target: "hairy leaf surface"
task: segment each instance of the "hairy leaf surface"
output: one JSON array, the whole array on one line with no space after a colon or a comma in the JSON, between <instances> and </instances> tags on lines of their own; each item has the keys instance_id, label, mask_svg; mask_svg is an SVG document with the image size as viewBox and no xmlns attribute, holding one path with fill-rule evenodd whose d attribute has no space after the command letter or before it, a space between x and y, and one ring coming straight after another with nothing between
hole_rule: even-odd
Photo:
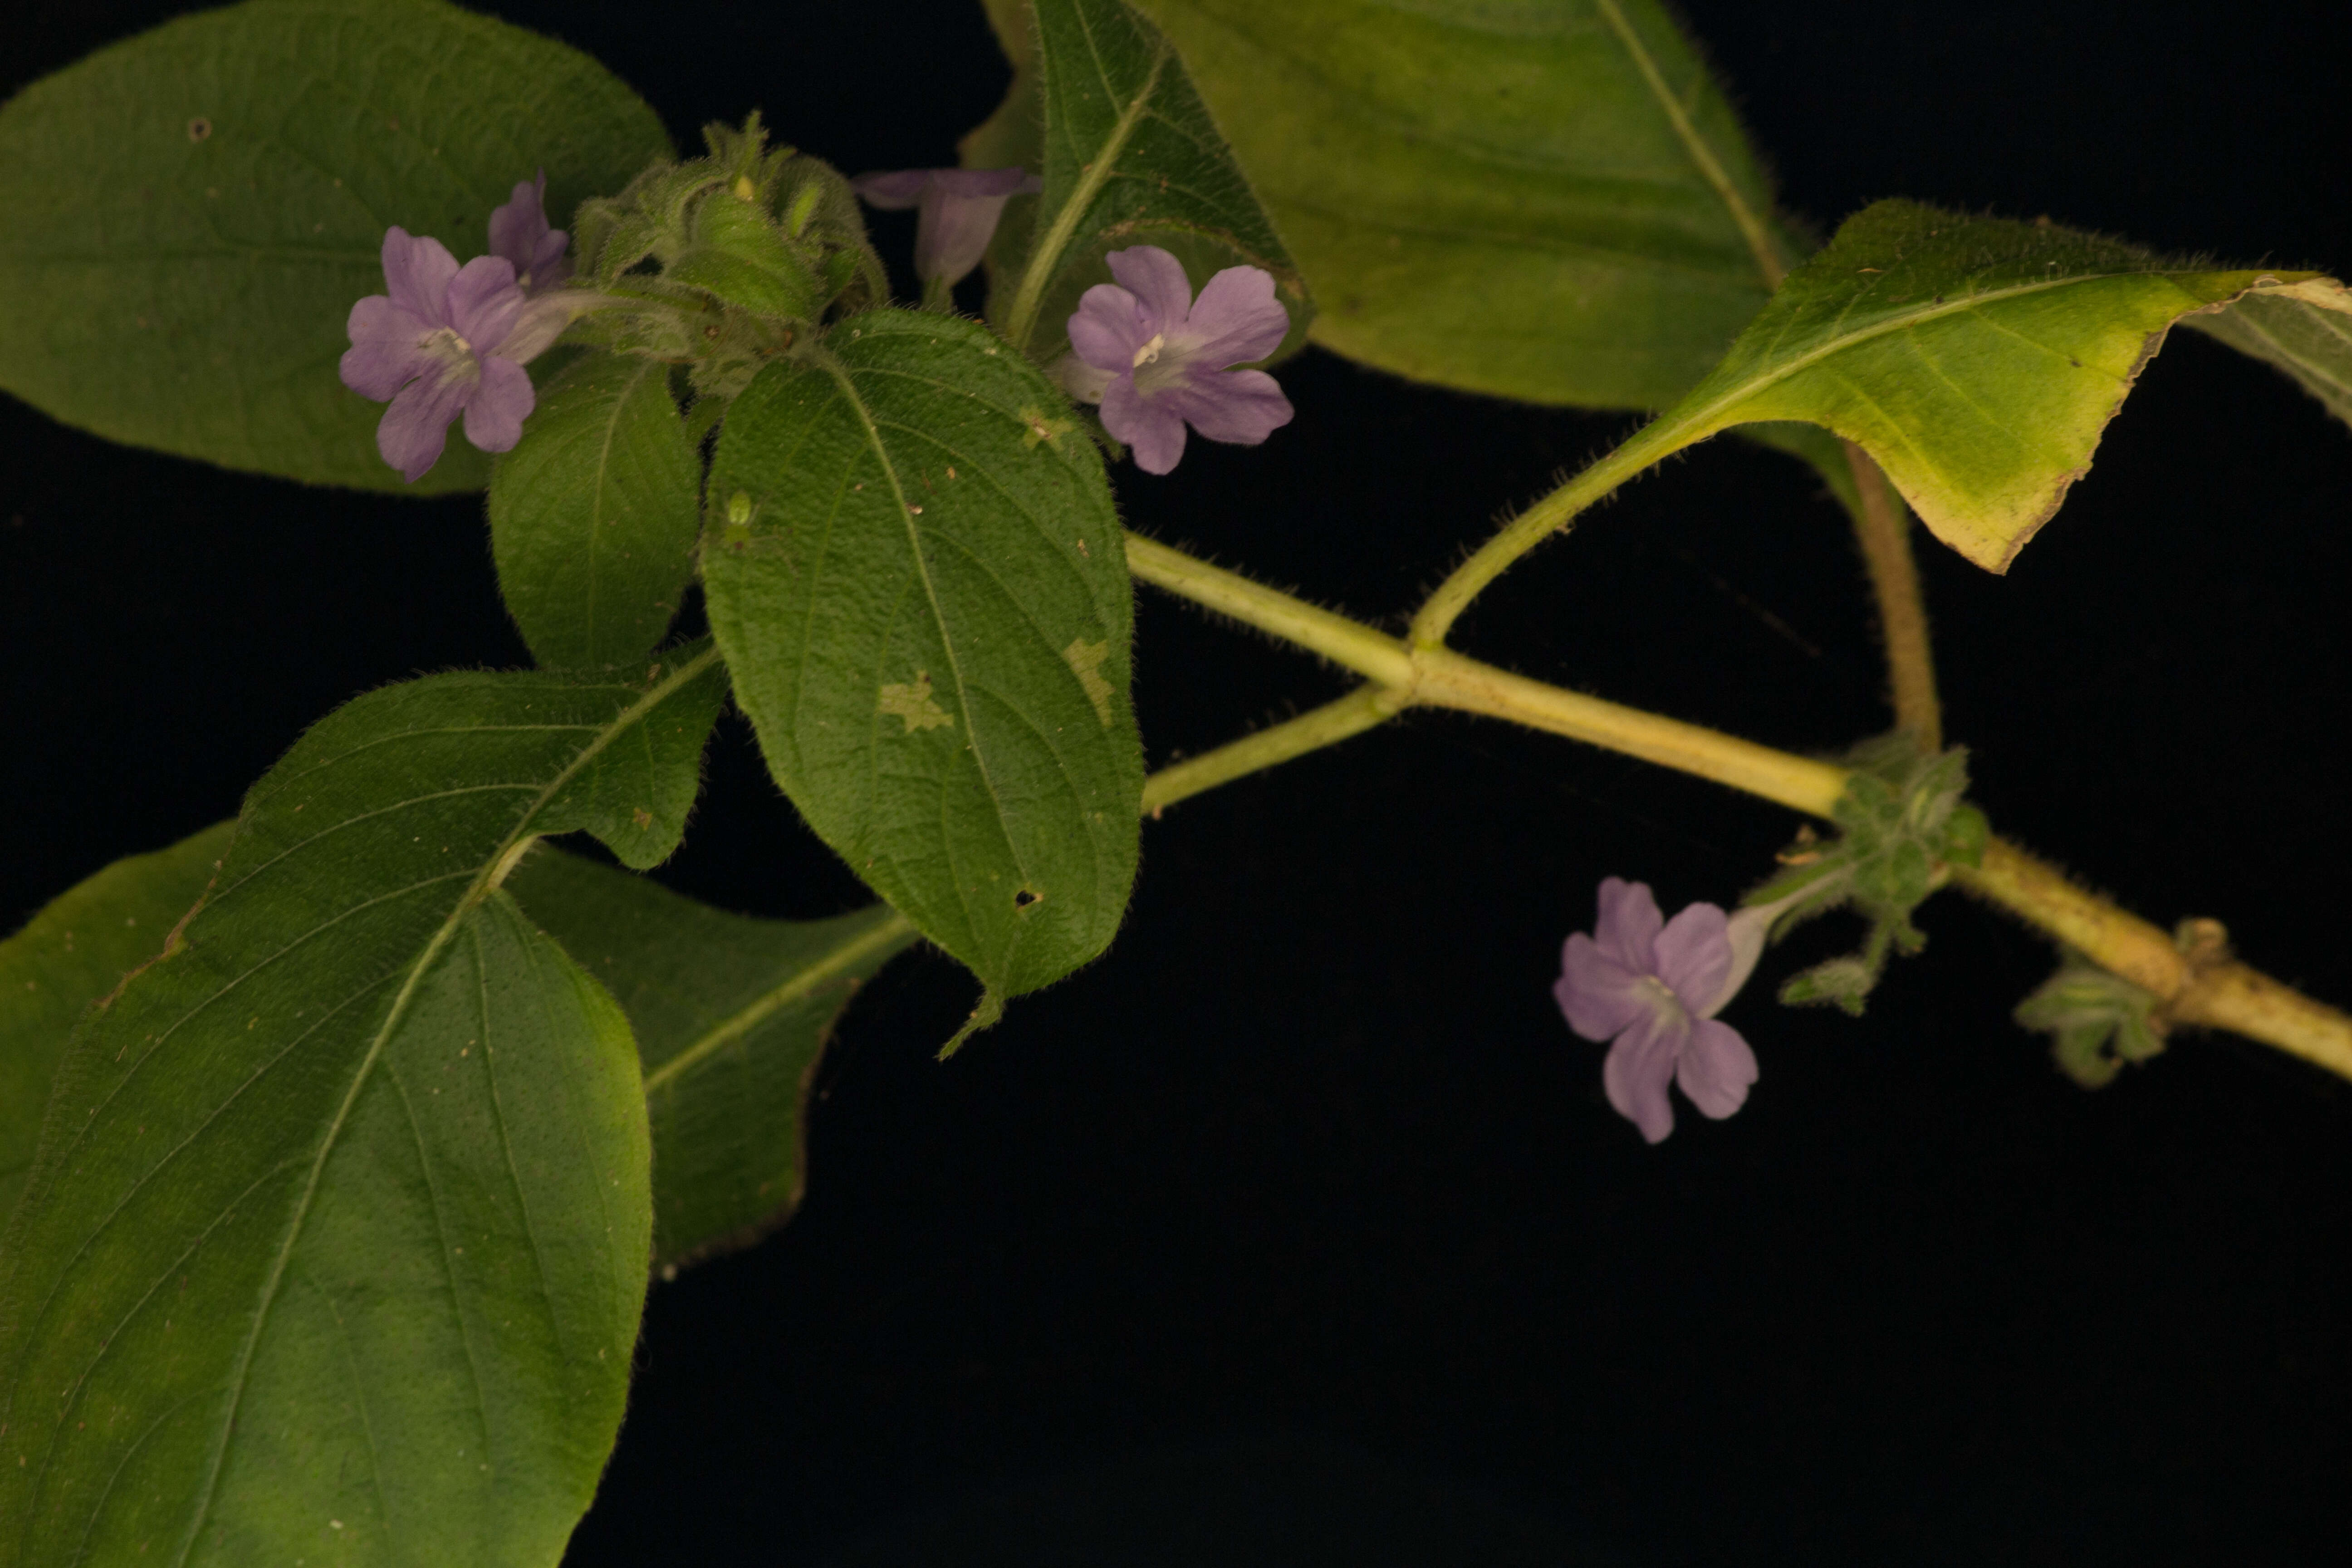
<instances>
[{"instance_id":1,"label":"hairy leaf surface","mask_svg":"<svg viewBox=\"0 0 2352 1568\"><path fill-rule=\"evenodd\" d=\"M1142 768L1129 693L1131 599L1118 527L1097 453L1045 377L979 325L933 314L884 310L835 328L824 359L771 363L729 410L709 483L703 563L712 626L773 774L816 831L879 893L1003 998L1047 984L1098 953L1117 930L1135 872Z\"/></svg>"},{"instance_id":2,"label":"hairy leaf surface","mask_svg":"<svg viewBox=\"0 0 2352 1568\"><path fill-rule=\"evenodd\" d=\"M2345 309L2352 296L2313 273L2178 268L2119 243L2053 226L1948 214L1909 202L1880 202L1847 221L1830 246L1793 274L1717 370L1633 444L1660 455L1717 431L1754 421L1799 420L1821 426L1868 450L1936 535L1978 564L2002 572L2088 467L2101 433L2175 321L2248 296L2277 295L2325 308Z\"/></svg>"},{"instance_id":3,"label":"hairy leaf surface","mask_svg":"<svg viewBox=\"0 0 2352 1568\"><path fill-rule=\"evenodd\" d=\"M545 168L550 216L559 226L582 197L615 191L670 146L652 110L597 63L574 49L438 0L253 0L173 21L32 85L0 110L0 385L66 422L119 441L305 481L426 493L482 487L488 463L456 433L436 468L410 488L377 455L373 432L383 408L341 386L337 371L352 303L384 288L378 254L388 226L440 238L461 260L486 251L488 216L517 183Z\"/></svg>"},{"instance_id":4,"label":"hairy leaf surface","mask_svg":"<svg viewBox=\"0 0 2352 1568\"><path fill-rule=\"evenodd\" d=\"M1218 269L1247 265L1269 271L1292 322L1287 346L1303 342L1311 314L1306 287L1164 36L1121 0L1034 0L1034 98L1042 111L1043 189L1030 221L1034 246L999 311L1009 337L1042 362L1055 358L1066 343L1066 324L1087 287L1113 281L1104 257L1111 250L1147 244L1169 250L1183 262L1196 292ZM1011 97L1017 107L1029 84L1018 76Z\"/></svg>"},{"instance_id":5,"label":"hairy leaf surface","mask_svg":"<svg viewBox=\"0 0 2352 1568\"><path fill-rule=\"evenodd\" d=\"M586 1504L618 1425L650 1244L648 1142L636 1064L618 1007L494 886L534 835L588 828L639 864L660 858L680 834L721 683L707 648L646 687L531 674L436 676L370 693L317 724L248 795L225 864L176 946L83 1025L60 1070L0 1280L0 1563L551 1563Z\"/></svg>"},{"instance_id":6,"label":"hairy leaf surface","mask_svg":"<svg viewBox=\"0 0 2352 1568\"><path fill-rule=\"evenodd\" d=\"M505 601L538 662L548 668L613 670L639 665L663 637L692 574L692 547L698 524L698 463L668 386L668 367L650 358L592 353L583 356L549 385L518 447L495 464L488 498L494 556Z\"/></svg>"},{"instance_id":7,"label":"hairy leaf surface","mask_svg":"<svg viewBox=\"0 0 2352 1568\"><path fill-rule=\"evenodd\" d=\"M912 926L885 905L813 922L755 919L712 909L639 878L559 852L541 850L514 875L508 887L527 913L618 999L636 1036L654 1141L655 1261L671 1268L752 1240L792 1215L806 1184L805 1115L811 1079L838 1017L859 985L916 939Z\"/></svg>"},{"instance_id":8,"label":"hairy leaf surface","mask_svg":"<svg viewBox=\"0 0 2352 1568\"><path fill-rule=\"evenodd\" d=\"M58 897L0 946L0 1226L13 1208L31 1163L51 1079L76 1025L98 1000L113 991L129 973L158 955L176 922L196 903L226 849L233 824L224 822L160 851L120 859Z\"/></svg>"},{"instance_id":9,"label":"hairy leaf surface","mask_svg":"<svg viewBox=\"0 0 2352 1568\"><path fill-rule=\"evenodd\" d=\"M2183 322L2278 369L2297 382L2337 418L2352 425L2352 317L2340 287L2306 286L2302 298L2281 291L2249 294L2218 313L2192 315Z\"/></svg>"},{"instance_id":10,"label":"hairy leaf surface","mask_svg":"<svg viewBox=\"0 0 2352 1568\"><path fill-rule=\"evenodd\" d=\"M1664 407L1697 382L1765 301L1787 242L1771 222L1771 194L1731 110L1660 6L1646 0L1139 0L1176 44L1204 100L1306 275L1320 307L1313 339L1339 353L1409 377L1538 402L1613 407Z\"/></svg>"}]
</instances>

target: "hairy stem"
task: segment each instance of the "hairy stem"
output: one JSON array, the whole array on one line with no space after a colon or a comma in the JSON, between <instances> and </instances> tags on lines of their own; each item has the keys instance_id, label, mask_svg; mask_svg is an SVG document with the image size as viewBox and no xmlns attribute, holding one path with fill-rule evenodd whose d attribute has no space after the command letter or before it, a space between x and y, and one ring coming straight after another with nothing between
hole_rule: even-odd
<instances>
[{"instance_id":1,"label":"hairy stem","mask_svg":"<svg viewBox=\"0 0 2352 1568\"><path fill-rule=\"evenodd\" d=\"M1349 738L1392 718L1404 705L1384 688L1368 685L1318 709L1150 774L1145 782L1142 801L1143 814L1156 818L1166 806L1220 785Z\"/></svg>"},{"instance_id":2,"label":"hairy stem","mask_svg":"<svg viewBox=\"0 0 2352 1568\"><path fill-rule=\"evenodd\" d=\"M2159 1016L2172 1025L2224 1028L2282 1049L2347 1079L2352 1079L2352 1016L2305 995L2218 952L2207 960L2184 952L2170 934L2068 881L2061 872L2005 841L1993 839L1978 868L1954 868L1954 880L1961 887L2011 910L2159 999Z\"/></svg>"},{"instance_id":3,"label":"hairy stem","mask_svg":"<svg viewBox=\"0 0 2352 1568\"><path fill-rule=\"evenodd\" d=\"M1857 444L1843 442L1861 500L1861 513L1854 519L1857 539L1875 599L1888 667L1891 697L1898 727L1909 732L1925 754L1942 751L1942 725L1928 627L1916 562L1910 548L1908 512L1877 465Z\"/></svg>"},{"instance_id":4,"label":"hairy stem","mask_svg":"<svg viewBox=\"0 0 2352 1568\"><path fill-rule=\"evenodd\" d=\"M1583 741L1724 784L1824 818L1847 787L1848 771L1706 729L1556 688L1434 647L1411 647L1375 629L1130 533L1128 558L1135 576L1364 674L1378 686L1179 767L1202 769L1190 794L1347 737L1408 706L1439 706L1496 717ZM2200 960L2183 953L2161 930L2088 891L2013 846L1994 838L1978 868L1951 868L1951 879L2161 998L2170 1023L2229 1028L2352 1079L2352 1018L2226 957ZM1147 802L1174 784L1171 770L1146 784Z\"/></svg>"},{"instance_id":5,"label":"hairy stem","mask_svg":"<svg viewBox=\"0 0 2352 1568\"><path fill-rule=\"evenodd\" d=\"M1628 441L1513 519L1441 584L1413 617L1408 638L1415 648L1440 647L1454 623L1476 595L1526 552L1622 484L1687 443L1679 425L1671 427L1662 421L1645 427Z\"/></svg>"}]
</instances>

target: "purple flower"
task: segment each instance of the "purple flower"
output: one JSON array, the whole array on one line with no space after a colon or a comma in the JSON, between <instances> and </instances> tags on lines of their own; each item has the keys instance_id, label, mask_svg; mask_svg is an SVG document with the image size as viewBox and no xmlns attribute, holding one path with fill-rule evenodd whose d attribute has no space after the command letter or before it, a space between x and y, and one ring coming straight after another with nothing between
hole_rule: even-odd
<instances>
[{"instance_id":1,"label":"purple flower","mask_svg":"<svg viewBox=\"0 0 2352 1568\"><path fill-rule=\"evenodd\" d=\"M381 256L389 294L365 297L353 305L346 325L352 346L340 360L343 384L371 399L391 402L378 426L378 447L384 459L412 483L432 467L444 450L446 427L462 411L468 440L485 452L511 450L535 405L535 391L522 365L550 345L571 319L573 305L563 295L527 301L512 261L502 256L480 257L460 267L444 245L394 226L385 235Z\"/></svg>"},{"instance_id":2,"label":"purple flower","mask_svg":"<svg viewBox=\"0 0 2352 1568\"><path fill-rule=\"evenodd\" d=\"M979 170L921 169L866 174L851 182L853 190L870 205L885 210L919 209L915 260L917 274L928 285L950 288L980 263L995 231L1006 201L1013 195L1040 192L1043 181L1020 167Z\"/></svg>"},{"instance_id":3,"label":"purple flower","mask_svg":"<svg viewBox=\"0 0 2352 1568\"><path fill-rule=\"evenodd\" d=\"M1674 1130L1667 1084L1672 1079L1704 1114L1718 1120L1738 1111L1759 1073L1754 1054L1738 1032L1713 1016L1736 994L1756 965L1767 929L1782 906L1744 910L1729 917L1715 904L1695 903L1664 922L1649 886L1611 877L1601 882L1595 934L1568 937L1554 995L1572 1029L1589 1041L1612 1041L1602 1072L1609 1101L1654 1144Z\"/></svg>"},{"instance_id":4,"label":"purple flower","mask_svg":"<svg viewBox=\"0 0 2352 1568\"><path fill-rule=\"evenodd\" d=\"M542 208L546 177L542 168L533 181L517 183L509 202L493 210L488 224L490 254L509 260L515 269L517 284L529 295L539 292L567 280L572 268L567 255L568 233L551 228Z\"/></svg>"},{"instance_id":5,"label":"purple flower","mask_svg":"<svg viewBox=\"0 0 2352 1568\"><path fill-rule=\"evenodd\" d=\"M1067 326L1076 362L1064 361L1062 377L1076 396L1100 403L1104 427L1131 448L1139 467L1153 475L1170 472L1183 454L1188 426L1213 441L1255 446L1292 418L1295 412L1273 378L1261 371L1226 368L1272 354L1288 331L1288 313L1275 297L1272 275L1253 266L1221 269L1193 299L1183 265L1165 248L1139 246L1108 253L1107 259L1117 284L1089 288Z\"/></svg>"}]
</instances>

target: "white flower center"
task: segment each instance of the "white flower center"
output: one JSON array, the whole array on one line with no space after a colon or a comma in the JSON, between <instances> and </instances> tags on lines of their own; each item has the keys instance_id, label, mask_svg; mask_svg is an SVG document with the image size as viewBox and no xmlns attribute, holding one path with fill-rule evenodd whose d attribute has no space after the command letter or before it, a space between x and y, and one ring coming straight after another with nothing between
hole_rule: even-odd
<instances>
[{"instance_id":1,"label":"white flower center","mask_svg":"<svg viewBox=\"0 0 2352 1568\"><path fill-rule=\"evenodd\" d=\"M1643 998L1662 1024L1670 1027L1678 1023L1687 1026L1688 1014L1685 1003L1676 992L1656 975L1643 975L1638 984Z\"/></svg>"},{"instance_id":2,"label":"white flower center","mask_svg":"<svg viewBox=\"0 0 2352 1568\"><path fill-rule=\"evenodd\" d=\"M471 343L453 328L442 327L419 339L417 348L442 366L438 378L443 384L458 378L478 378L480 373L478 359Z\"/></svg>"},{"instance_id":3,"label":"white flower center","mask_svg":"<svg viewBox=\"0 0 2352 1568\"><path fill-rule=\"evenodd\" d=\"M1130 368L1138 368L1157 361L1165 344L1165 334L1154 335L1134 353Z\"/></svg>"}]
</instances>

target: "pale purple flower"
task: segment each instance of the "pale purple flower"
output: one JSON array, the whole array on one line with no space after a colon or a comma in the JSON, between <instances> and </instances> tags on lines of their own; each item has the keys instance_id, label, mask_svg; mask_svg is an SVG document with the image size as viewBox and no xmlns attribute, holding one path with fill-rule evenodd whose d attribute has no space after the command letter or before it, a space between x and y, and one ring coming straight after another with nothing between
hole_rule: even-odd
<instances>
[{"instance_id":1,"label":"pale purple flower","mask_svg":"<svg viewBox=\"0 0 2352 1568\"><path fill-rule=\"evenodd\" d=\"M535 391L522 365L551 343L574 313L571 296L526 300L513 262L502 256L482 256L460 267L445 246L394 226L386 232L381 255L389 294L365 297L353 305L346 325L352 346L341 359L341 379L355 392L390 405L378 426L378 447L384 459L412 483L433 466L445 447L446 427L462 411L468 440L483 451L502 452L513 448L535 404Z\"/></svg>"},{"instance_id":2,"label":"pale purple flower","mask_svg":"<svg viewBox=\"0 0 2352 1568\"><path fill-rule=\"evenodd\" d=\"M1139 246L1108 253L1107 259L1117 284L1090 287L1067 325L1075 358L1061 366L1065 384L1084 400L1099 402L1105 429L1129 447L1139 467L1153 475L1169 473L1183 455L1188 426L1209 440L1255 446L1293 417L1294 410L1273 378L1262 371L1226 368L1268 356L1289 330L1287 311L1275 297L1272 275L1255 267L1234 267L1215 273L1194 300L1183 265L1165 248Z\"/></svg>"},{"instance_id":3,"label":"pale purple flower","mask_svg":"<svg viewBox=\"0 0 2352 1568\"><path fill-rule=\"evenodd\" d=\"M541 292L569 279L568 232L551 227L543 208L546 178L542 168L534 180L517 183L509 202L493 210L488 222L489 254L506 258L515 268L516 281L527 295Z\"/></svg>"},{"instance_id":4,"label":"pale purple flower","mask_svg":"<svg viewBox=\"0 0 2352 1568\"><path fill-rule=\"evenodd\" d=\"M1019 167L993 169L919 169L866 174L851 182L853 190L870 205L886 210L919 209L915 258L916 274L928 284L950 287L971 271L983 258L1010 196L1042 191L1042 180Z\"/></svg>"},{"instance_id":5,"label":"pale purple flower","mask_svg":"<svg viewBox=\"0 0 2352 1568\"><path fill-rule=\"evenodd\" d=\"M1751 974L1771 921L1783 906L1743 910L1731 917L1717 905L1696 902L1665 922L1648 886L1611 877L1601 881L1595 933L1569 936L1554 995L1572 1029L1587 1040L1612 1042L1602 1072L1611 1104L1654 1144L1674 1130L1668 1083L1672 1079L1705 1115L1720 1120L1739 1110L1759 1072L1753 1052L1738 1031L1714 1017Z\"/></svg>"}]
</instances>

